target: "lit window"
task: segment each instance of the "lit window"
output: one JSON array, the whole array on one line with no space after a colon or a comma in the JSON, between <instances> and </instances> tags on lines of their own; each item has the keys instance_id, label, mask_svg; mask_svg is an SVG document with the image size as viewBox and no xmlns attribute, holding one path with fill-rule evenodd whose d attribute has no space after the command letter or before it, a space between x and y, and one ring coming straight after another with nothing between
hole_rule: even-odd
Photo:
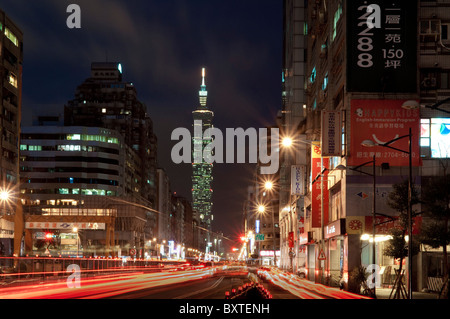
<instances>
[{"instance_id":1,"label":"lit window","mask_svg":"<svg viewBox=\"0 0 450 319\"><path fill-rule=\"evenodd\" d=\"M322 86L322 90L326 91L325 90L327 89L328 81L328 74L327 72L324 78Z\"/></svg>"},{"instance_id":2,"label":"lit window","mask_svg":"<svg viewBox=\"0 0 450 319\"><path fill-rule=\"evenodd\" d=\"M67 188L59 188L59 194L69 194L69 189Z\"/></svg>"},{"instance_id":3,"label":"lit window","mask_svg":"<svg viewBox=\"0 0 450 319\"><path fill-rule=\"evenodd\" d=\"M450 158L450 118L432 118L431 121L430 131L430 135L431 145L430 143L431 151L431 158Z\"/></svg>"},{"instance_id":4,"label":"lit window","mask_svg":"<svg viewBox=\"0 0 450 319\"><path fill-rule=\"evenodd\" d=\"M421 119L421 125L420 146L423 147L429 147L430 145L430 119Z\"/></svg>"},{"instance_id":5,"label":"lit window","mask_svg":"<svg viewBox=\"0 0 450 319\"><path fill-rule=\"evenodd\" d=\"M14 73L10 72L8 78L8 82L13 86L16 88L18 87L17 81L17 77Z\"/></svg>"},{"instance_id":6,"label":"lit window","mask_svg":"<svg viewBox=\"0 0 450 319\"><path fill-rule=\"evenodd\" d=\"M5 30L4 33L7 38L16 46L20 45L19 44L17 37L6 27L5 26Z\"/></svg>"},{"instance_id":7,"label":"lit window","mask_svg":"<svg viewBox=\"0 0 450 319\"><path fill-rule=\"evenodd\" d=\"M67 135L67 140L81 140L81 135L79 134L71 134Z\"/></svg>"},{"instance_id":8,"label":"lit window","mask_svg":"<svg viewBox=\"0 0 450 319\"><path fill-rule=\"evenodd\" d=\"M317 74L316 69L316 67L314 67L311 74L310 79L310 83L314 83L316 79Z\"/></svg>"},{"instance_id":9,"label":"lit window","mask_svg":"<svg viewBox=\"0 0 450 319\"><path fill-rule=\"evenodd\" d=\"M337 10L336 11L334 15L333 29L332 36L332 41L334 40L337 34L337 25L341 16L342 12L342 3L340 3Z\"/></svg>"}]
</instances>

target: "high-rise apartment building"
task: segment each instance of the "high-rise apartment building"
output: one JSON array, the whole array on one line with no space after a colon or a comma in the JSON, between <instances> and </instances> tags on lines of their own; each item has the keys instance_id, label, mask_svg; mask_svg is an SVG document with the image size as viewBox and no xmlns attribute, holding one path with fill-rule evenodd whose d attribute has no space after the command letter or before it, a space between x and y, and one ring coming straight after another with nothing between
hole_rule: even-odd
<instances>
[{"instance_id":1,"label":"high-rise apartment building","mask_svg":"<svg viewBox=\"0 0 450 319\"><path fill-rule=\"evenodd\" d=\"M304 85L306 77L305 73L307 54L307 29L306 18L307 6L305 0L286 0L283 4L283 12L284 30L283 35L282 106L280 122L280 129L281 139L290 138L294 139L302 128L306 115L306 89ZM305 188L292 193L291 182L291 170L307 165L307 153L308 145L304 134L299 138L295 138L295 143L290 147L280 147L279 194L279 217L281 246L280 267L290 269L294 272L305 263L304 252L299 249L298 239L302 213L298 209L302 205ZM288 240L293 237L297 240Z\"/></svg>"},{"instance_id":2,"label":"high-rise apartment building","mask_svg":"<svg viewBox=\"0 0 450 319\"><path fill-rule=\"evenodd\" d=\"M136 178L137 185L130 189L130 194L141 200L145 200L151 208L156 208L156 179L157 157L157 143L156 136L153 132L153 123L143 103L138 100L137 91L133 83L122 81L122 63L91 63L91 76L78 86L73 100L69 101L65 108L64 122L66 126L87 126L102 127L117 131L124 137L124 141L141 159L140 172Z\"/></svg>"},{"instance_id":3,"label":"high-rise apartment building","mask_svg":"<svg viewBox=\"0 0 450 319\"><path fill-rule=\"evenodd\" d=\"M17 188L19 181L19 143L21 116L22 90L23 39L23 33L6 14L0 9L0 88L1 135L0 144L1 149L0 170L0 186L2 194L2 200L0 214L0 255L11 255L12 253L19 254L22 240L23 223L20 204L18 203Z\"/></svg>"},{"instance_id":4,"label":"high-rise apartment building","mask_svg":"<svg viewBox=\"0 0 450 319\"><path fill-rule=\"evenodd\" d=\"M203 157L203 150L205 146L211 143L212 139L211 135L204 134L205 130L213 127L212 122L214 114L207 106L207 93L205 81L205 68L202 71L202 84L199 93L199 98L200 104L197 109L193 113L194 125L193 148L193 156L194 160L193 165L192 186L193 210L197 217L207 230L211 230L211 224L213 220L212 207L213 206L212 197L213 190L212 185L213 178L212 174L213 164L207 163Z\"/></svg>"},{"instance_id":5,"label":"high-rise apartment building","mask_svg":"<svg viewBox=\"0 0 450 319\"><path fill-rule=\"evenodd\" d=\"M105 256L117 254L122 249L121 254L127 255L125 250L129 248L142 248L139 234L145 226L145 211L137 207L126 205L116 199L125 199L126 183L130 178L125 170L125 163L133 161L121 135L117 132L103 128L47 125L22 127L20 150L20 172L21 178L20 191L25 223L25 253L29 255L50 255L73 256L77 254L84 256ZM48 247L48 251L41 245L45 238L45 233L51 233L57 239L52 247Z\"/></svg>"}]
</instances>

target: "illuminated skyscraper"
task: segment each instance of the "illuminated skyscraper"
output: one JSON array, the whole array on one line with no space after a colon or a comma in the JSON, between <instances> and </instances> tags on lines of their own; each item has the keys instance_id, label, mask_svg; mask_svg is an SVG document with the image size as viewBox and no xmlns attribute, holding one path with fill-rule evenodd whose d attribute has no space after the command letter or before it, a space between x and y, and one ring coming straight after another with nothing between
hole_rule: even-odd
<instances>
[{"instance_id":1,"label":"illuminated skyscraper","mask_svg":"<svg viewBox=\"0 0 450 319\"><path fill-rule=\"evenodd\" d=\"M207 92L205 82L205 70L203 67L202 72L202 84L199 93L199 99L200 105L193 113L194 124L193 153L194 158L192 182L193 209L195 212L197 218L199 218L204 227L210 230L213 217L212 212L212 188L211 184L213 179L212 174L213 164L206 163L201 153L205 146L211 143L211 135L207 136L203 133L209 128L212 128L212 121L214 113L207 108ZM195 132L201 132L202 134L195 134Z\"/></svg>"}]
</instances>

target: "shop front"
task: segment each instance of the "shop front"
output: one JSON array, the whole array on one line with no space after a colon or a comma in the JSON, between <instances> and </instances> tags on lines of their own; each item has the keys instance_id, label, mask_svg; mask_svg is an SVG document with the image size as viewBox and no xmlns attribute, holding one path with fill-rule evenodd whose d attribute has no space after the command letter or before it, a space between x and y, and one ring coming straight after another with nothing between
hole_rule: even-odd
<instances>
[{"instance_id":1,"label":"shop front","mask_svg":"<svg viewBox=\"0 0 450 319\"><path fill-rule=\"evenodd\" d=\"M95 249L89 232L96 231L102 231L106 228L104 223L72 223L50 222L25 222L25 229L31 234L32 244L31 250L26 253L33 256L41 256L70 257L91 255L95 255Z\"/></svg>"},{"instance_id":2,"label":"shop front","mask_svg":"<svg viewBox=\"0 0 450 319\"><path fill-rule=\"evenodd\" d=\"M299 235L299 246L305 256L305 262L304 266L299 268L297 271L298 273L302 271L304 275L308 280L313 281L315 280L315 273L316 263L315 259L316 254L315 250L316 246L313 237L313 232L305 232Z\"/></svg>"},{"instance_id":3,"label":"shop front","mask_svg":"<svg viewBox=\"0 0 450 319\"><path fill-rule=\"evenodd\" d=\"M326 254L327 258L325 261L325 271L326 283L330 286L339 287L341 283L344 279L344 263L345 233L345 219L339 219L332 222L325 226L324 233L325 238L326 242Z\"/></svg>"}]
</instances>

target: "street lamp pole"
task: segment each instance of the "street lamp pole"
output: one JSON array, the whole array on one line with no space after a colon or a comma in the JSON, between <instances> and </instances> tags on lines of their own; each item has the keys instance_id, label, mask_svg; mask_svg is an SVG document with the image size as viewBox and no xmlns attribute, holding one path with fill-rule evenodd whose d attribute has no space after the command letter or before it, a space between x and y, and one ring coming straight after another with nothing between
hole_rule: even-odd
<instances>
[{"instance_id":1,"label":"street lamp pole","mask_svg":"<svg viewBox=\"0 0 450 319\"><path fill-rule=\"evenodd\" d=\"M413 256L412 251L412 137L411 128L409 128L409 172L408 195L408 226L409 230L408 253L408 293L409 299L412 299L412 260Z\"/></svg>"},{"instance_id":2,"label":"street lamp pole","mask_svg":"<svg viewBox=\"0 0 450 319\"><path fill-rule=\"evenodd\" d=\"M408 135L401 136L394 139L383 144L377 144L370 140L363 141L363 145L368 147L377 146L381 146L389 148L398 151L402 152L409 155L409 162L408 195L408 203L407 207L408 221L408 232L409 236L408 245L408 275L407 279L408 289L408 298L412 300L412 131L410 127ZM407 151L390 146L389 145L396 141L408 137L408 151Z\"/></svg>"}]
</instances>

